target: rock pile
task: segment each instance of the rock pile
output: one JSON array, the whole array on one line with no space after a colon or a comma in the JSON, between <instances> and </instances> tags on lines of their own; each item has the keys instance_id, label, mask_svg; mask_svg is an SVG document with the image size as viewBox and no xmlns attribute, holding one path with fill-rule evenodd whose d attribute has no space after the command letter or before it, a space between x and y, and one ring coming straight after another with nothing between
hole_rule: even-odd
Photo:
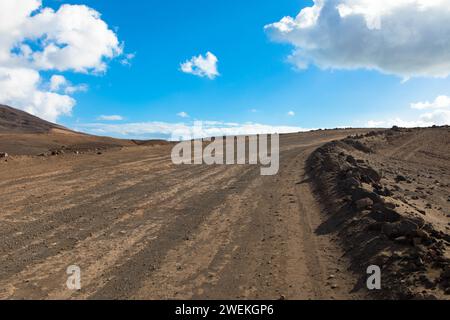
<instances>
[{"instance_id":1,"label":"rock pile","mask_svg":"<svg viewBox=\"0 0 450 320\"><path fill-rule=\"evenodd\" d=\"M441 290L447 294L450 294L450 259L446 257L446 247L450 242L450 238L447 234L437 231L429 224L414 215L406 215L399 213L395 204L391 201L396 191L384 186L382 182L382 175L363 160L357 160L355 154L370 154L372 150L356 137L330 143L317 150L308 161L309 172L315 184L318 193L330 213L329 224L335 226L335 230L340 236L343 245L352 261L352 268L362 276L361 283L365 283L365 268L374 263L382 268L384 283L383 289L377 293L379 298L434 298L434 292ZM396 180L407 181L406 177L399 175ZM428 270L439 277L430 278ZM379 133L373 133L368 136L379 135Z\"/></svg>"}]
</instances>

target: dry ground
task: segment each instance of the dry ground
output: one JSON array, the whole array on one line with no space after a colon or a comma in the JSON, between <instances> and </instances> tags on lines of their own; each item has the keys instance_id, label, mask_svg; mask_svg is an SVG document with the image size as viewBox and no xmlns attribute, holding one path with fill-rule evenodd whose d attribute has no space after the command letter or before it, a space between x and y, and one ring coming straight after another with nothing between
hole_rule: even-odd
<instances>
[{"instance_id":1,"label":"dry ground","mask_svg":"<svg viewBox=\"0 0 450 320\"><path fill-rule=\"evenodd\" d=\"M377 297L392 299L448 299L450 294L450 127L444 127L419 129L402 129L396 128L381 132L372 132L363 136L359 135L337 142L330 143L318 149L308 161L309 166L315 177L314 182L329 214L328 225L329 230L339 232L343 247L352 262L352 269L357 273L361 273L361 264L371 263L382 267L383 290L377 293ZM363 275L360 284L365 285Z\"/></svg>"},{"instance_id":2,"label":"dry ground","mask_svg":"<svg viewBox=\"0 0 450 320\"><path fill-rule=\"evenodd\" d=\"M262 177L258 166L173 166L170 160L170 146L135 146L77 155L73 154L45 157L12 157L0 163L0 299L83 299L87 298L116 299L208 299L212 298L229 299L344 299L365 298L365 292L352 293L357 279L347 270L349 263L343 256L335 233L316 233L326 218L312 192L310 181L305 172L305 161L316 148L329 141L342 138L357 131L336 130L282 136L281 142L281 162L279 175ZM66 267L77 264L82 270L82 289L76 292L66 289Z\"/></svg>"}]
</instances>

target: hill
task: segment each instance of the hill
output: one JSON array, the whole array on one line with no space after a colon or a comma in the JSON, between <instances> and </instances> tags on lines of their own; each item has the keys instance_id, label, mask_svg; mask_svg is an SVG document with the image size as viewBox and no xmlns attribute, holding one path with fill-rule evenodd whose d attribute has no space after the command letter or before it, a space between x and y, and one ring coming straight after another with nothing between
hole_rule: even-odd
<instances>
[{"instance_id":1,"label":"hill","mask_svg":"<svg viewBox=\"0 0 450 320\"><path fill-rule=\"evenodd\" d=\"M12 155L33 155L69 152L79 152L96 151L105 149L137 145L133 141L90 135L74 131L59 125L44 120L23 111L4 105L0 105L0 152Z\"/></svg>"}]
</instances>

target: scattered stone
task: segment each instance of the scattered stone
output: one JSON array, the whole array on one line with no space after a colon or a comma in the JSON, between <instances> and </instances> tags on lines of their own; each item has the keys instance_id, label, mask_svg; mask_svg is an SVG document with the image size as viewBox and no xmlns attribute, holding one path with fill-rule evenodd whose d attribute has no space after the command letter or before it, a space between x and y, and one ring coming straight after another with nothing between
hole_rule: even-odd
<instances>
[{"instance_id":1,"label":"scattered stone","mask_svg":"<svg viewBox=\"0 0 450 320\"><path fill-rule=\"evenodd\" d=\"M353 156L349 155L346 157L346 161L353 165L357 165L357 162Z\"/></svg>"},{"instance_id":2,"label":"scattered stone","mask_svg":"<svg viewBox=\"0 0 450 320\"><path fill-rule=\"evenodd\" d=\"M361 199L355 202L355 205L358 210L365 209L372 207L374 203L370 198L363 198L365 199Z\"/></svg>"},{"instance_id":3,"label":"scattered stone","mask_svg":"<svg viewBox=\"0 0 450 320\"><path fill-rule=\"evenodd\" d=\"M395 238L394 241L401 244L406 244L404 245L410 244L410 242L407 237L403 236L402 236Z\"/></svg>"},{"instance_id":4,"label":"scattered stone","mask_svg":"<svg viewBox=\"0 0 450 320\"><path fill-rule=\"evenodd\" d=\"M379 195L374 192L369 191L361 188L357 189L352 192L352 201L356 202L359 200L367 198L371 199L374 202L372 203L377 203L381 202L381 199Z\"/></svg>"},{"instance_id":5,"label":"scattered stone","mask_svg":"<svg viewBox=\"0 0 450 320\"><path fill-rule=\"evenodd\" d=\"M392 223L385 223L382 228L382 232L387 236L392 239L394 239L403 236L412 236L416 234L418 229L418 225L413 222L409 220L406 219L404 220Z\"/></svg>"},{"instance_id":6,"label":"scattered stone","mask_svg":"<svg viewBox=\"0 0 450 320\"><path fill-rule=\"evenodd\" d=\"M0 158L8 158L9 157L8 153L4 152L0 152Z\"/></svg>"},{"instance_id":7,"label":"scattered stone","mask_svg":"<svg viewBox=\"0 0 450 320\"><path fill-rule=\"evenodd\" d=\"M397 175L395 179L395 180L397 183L402 182L406 182L407 180L407 178L402 175Z\"/></svg>"},{"instance_id":8,"label":"scattered stone","mask_svg":"<svg viewBox=\"0 0 450 320\"><path fill-rule=\"evenodd\" d=\"M343 184L343 187L348 190L359 188L361 185L361 184L356 178L352 177L345 179L342 184Z\"/></svg>"}]
</instances>

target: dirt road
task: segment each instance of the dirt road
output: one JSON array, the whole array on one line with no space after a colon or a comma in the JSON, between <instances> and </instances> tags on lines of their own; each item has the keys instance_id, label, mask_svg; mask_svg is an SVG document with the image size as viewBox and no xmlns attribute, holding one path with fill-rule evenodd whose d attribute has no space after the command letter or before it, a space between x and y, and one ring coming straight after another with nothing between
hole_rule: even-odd
<instances>
[{"instance_id":1,"label":"dirt road","mask_svg":"<svg viewBox=\"0 0 450 320\"><path fill-rule=\"evenodd\" d=\"M351 292L357 278L347 272L347 264L333 234L318 235L315 231L325 219L312 193L310 183L304 169L306 159L319 146L328 141L349 135L349 131L327 131L284 136L281 140L280 171L277 176L261 176L259 166L175 166L170 162L170 146L133 147L107 151L102 154L70 155L55 157L28 157L14 158L0 164L0 298L79 299L213 299L280 299L349 299L362 297ZM81 269L81 291L71 291L66 288L66 267L77 264Z\"/></svg>"}]
</instances>

